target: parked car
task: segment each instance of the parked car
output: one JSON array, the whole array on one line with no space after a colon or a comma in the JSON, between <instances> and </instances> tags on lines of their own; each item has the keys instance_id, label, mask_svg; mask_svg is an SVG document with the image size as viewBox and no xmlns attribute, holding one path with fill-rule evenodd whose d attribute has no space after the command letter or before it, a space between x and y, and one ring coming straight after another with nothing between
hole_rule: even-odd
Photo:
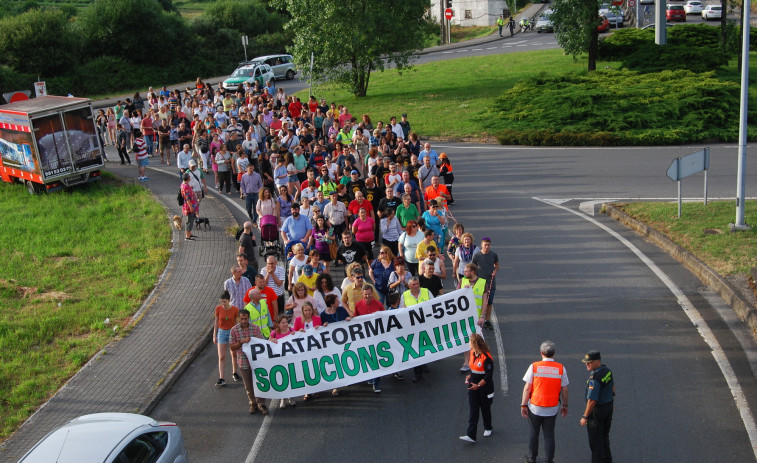
<instances>
[{"instance_id":1,"label":"parked car","mask_svg":"<svg viewBox=\"0 0 757 463\"><path fill-rule=\"evenodd\" d=\"M700 14L704 7L703 3L699 0L688 0L684 6L684 10L688 16L688 14Z\"/></svg>"},{"instance_id":2,"label":"parked car","mask_svg":"<svg viewBox=\"0 0 757 463\"><path fill-rule=\"evenodd\" d=\"M182 434L177 424L166 422L158 422L147 416L127 413L99 413L79 417L70 421L47 435L22 457L19 463L63 463L100 462L111 463L132 462L187 463L187 456Z\"/></svg>"},{"instance_id":3,"label":"parked car","mask_svg":"<svg viewBox=\"0 0 757 463\"><path fill-rule=\"evenodd\" d=\"M554 27L550 17L552 10L548 10L543 11L537 22L535 28L537 33L546 32L554 32Z\"/></svg>"},{"instance_id":4,"label":"parked car","mask_svg":"<svg viewBox=\"0 0 757 463\"><path fill-rule=\"evenodd\" d=\"M259 64L257 63L267 64L273 72L276 79L281 79L292 80L297 72L295 68L292 56L287 54L282 54L278 55L273 55L257 57L250 61L250 64Z\"/></svg>"},{"instance_id":5,"label":"parked car","mask_svg":"<svg viewBox=\"0 0 757 463\"><path fill-rule=\"evenodd\" d=\"M703 19L706 20L717 19L721 19L722 15L722 5L708 5L702 10L701 14Z\"/></svg>"},{"instance_id":6,"label":"parked car","mask_svg":"<svg viewBox=\"0 0 757 463\"><path fill-rule=\"evenodd\" d=\"M597 28L598 32L606 32L608 31L610 27L610 23L606 16L600 15L599 18L600 18L600 22Z\"/></svg>"},{"instance_id":7,"label":"parked car","mask_svg":"<svg viewBox=\"0 0 757 463\"><path fill-rule=\"evenodd\" d=\"M609 10L600 11L600 14L606 17L610 23L611 27L619 28L623 27L624 23L624 15L619 11L611 9L607 9Z\"/></svg>"},{"instance_id":8,"label":"parked car","mask_svg":"<svg viewBox=\"0 0 757 463\"><path fill-rule=\"evenodd\" d=\"M683 5L678 5L668 4L666 7L666 17L667 21L679 21L686 22L686 13L684 9Z\"/></svg>"},{"instance_id":9,"label":"parked car","mask_svg":"<svg viewBox=\"0 0 757 463\"><path fill-rule=\"evenodd\" d=\"M233 90L237 89L239 85L246 82L251 84L256 81L261 85L265 85L266 82L275 80L274 74L270 67L266 64L252 64L239 67L225 80L224 80L222 85L225 90Z\"/></svg>"}]
</instances>

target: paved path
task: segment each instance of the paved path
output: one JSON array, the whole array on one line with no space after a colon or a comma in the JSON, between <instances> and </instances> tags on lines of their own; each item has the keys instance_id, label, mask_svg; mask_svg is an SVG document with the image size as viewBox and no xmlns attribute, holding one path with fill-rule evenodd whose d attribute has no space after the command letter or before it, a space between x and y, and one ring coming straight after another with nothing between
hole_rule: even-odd
<instances>
[{"instance_id":1,"label":"paved path","mask_svg":"<svg viewBox=\"0 0 757 463\"><path fill-rule=\"evenodd\" d=\"M230 276L229 270L234 261L236 246L226 227L237 224L227 207L211 194L201 204L201 215L210 219L212 231L195 231L198 240L184 241L183 232L173 229L172 256L161 278L134 319L139 320L123 338L111 343L99 353L0 447L0 462L15 462L49 431L80 415L97 412L134 412L147 414L210 338L212 331L212 313L220 295L223 281ZM181 212L176 202L179 183L177 169L163 166L166 173L148 171L151 181L144 184L167 209L166 226L170 226L169 217ZM105 168L129 182L136 182L136 167L109 162ZM110 153L111 159L118 157Z\"/></svg>"}]
</instances>

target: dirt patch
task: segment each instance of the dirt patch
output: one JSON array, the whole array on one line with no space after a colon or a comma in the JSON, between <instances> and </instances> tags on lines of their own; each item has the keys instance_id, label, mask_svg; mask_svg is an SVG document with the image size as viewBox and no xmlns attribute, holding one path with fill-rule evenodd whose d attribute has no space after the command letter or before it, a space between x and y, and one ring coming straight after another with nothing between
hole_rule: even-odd
<instances>
[{"instance_id":1,"label":"dirt patch","mask_svg":"<svg viewBox=\"0 0 757 463\"><path fill-rule=\"evenodd\" d=\"M755 287L755 283L752 277L747 274L732 274L724 277L739 293L753 307L757 308L757 288Z\"/></svg>"}]
</instances>

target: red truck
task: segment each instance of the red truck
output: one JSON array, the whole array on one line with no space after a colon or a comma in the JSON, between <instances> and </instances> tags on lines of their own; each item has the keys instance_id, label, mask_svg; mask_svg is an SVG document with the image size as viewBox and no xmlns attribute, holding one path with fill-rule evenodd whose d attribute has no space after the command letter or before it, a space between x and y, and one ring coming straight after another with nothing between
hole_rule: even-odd
<instances>
[{"instance_id":1,"label":"red truck","mask_svg":"<svg viewBox=\"0 0 757 463\"><path fill-rule=\"evenodd\" d=\"M43 96L0 106L0 178L6 182L24 183L31 194L56 191L68 187L100 180L100 170L104 164L103 150L97 132L90 99L55 96Z\"/></svg>"}]
</instances>

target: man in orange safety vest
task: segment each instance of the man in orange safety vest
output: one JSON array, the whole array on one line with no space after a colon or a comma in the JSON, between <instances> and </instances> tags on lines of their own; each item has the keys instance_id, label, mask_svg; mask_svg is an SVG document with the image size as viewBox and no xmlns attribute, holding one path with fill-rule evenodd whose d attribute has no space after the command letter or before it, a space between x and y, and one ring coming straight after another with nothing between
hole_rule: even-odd
<instances>
[{"instance_id":1,"label":"man in orange safety vest","mask_svg":"<svg viewBox=\"0 0 757 463\"><path fill-rule=\"evenodd\" d=\"M546 461L549 463L553 462L555 447L554 429L557 413L560 412L563 417L567 417L568 407L568 387L569 381L564 366L554 360L555 350L555 343L547 340L540 345L541 360L530 365L523 379L525 383L521 403L521 415L529 420L530 429L529 452L526 456L525 461L535 463L538 453L540 429L544 434Z\"/></svg>"}]
</instances>

